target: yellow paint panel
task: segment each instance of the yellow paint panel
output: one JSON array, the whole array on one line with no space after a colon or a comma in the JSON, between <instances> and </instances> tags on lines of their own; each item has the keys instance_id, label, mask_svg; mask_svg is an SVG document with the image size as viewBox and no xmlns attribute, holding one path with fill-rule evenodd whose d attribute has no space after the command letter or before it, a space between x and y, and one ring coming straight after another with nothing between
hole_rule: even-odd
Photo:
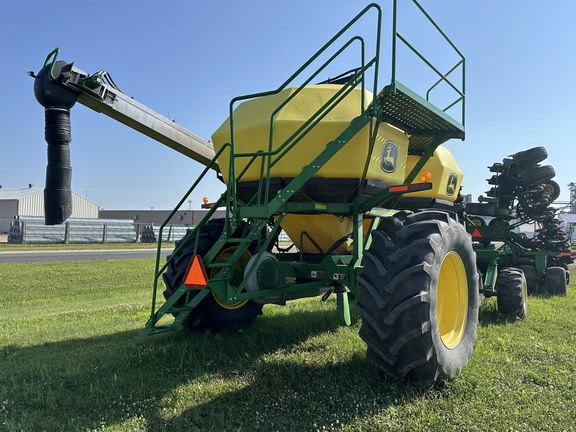
<instances>
[{"instance_id":1,"label":"yellow paint panel","mask_svg":"<svg viewBox=\"0 0 576 432\"><path fill-rule=\"evenodd\" d=\"M341 87L337 85L316 85L306 87L274 115L273 137L270 137L271 115L286 99L295 94L297 88L286 89L278 94L249 100L239 105L234 112L235 139L236 153L251 153L276 149L285 142L303 126L314 113L330 100ZM324 149L328 143L336 139L363 110L361 89L355 89L298 142L293 149L273 166L270 177L290 178L295 177ZM405 133L383 122L379 127L377 139L370 157L367 179L389 184L398 184L404 181L408 143L408 138ZM361 177L368 154L370 133L370 125L368 125L316 173L315 177L326 178L357 178ZM212 141L217 152L226 143L231 141L229 119L227 119L212 136ZM260 176L261 157L247 171L241 181L259 180ZM225 151L218 160L225 182L228 178L229 152ZM248 158L237 159L236 173L240 173L248 162ZM364 105L368 105L372 99L372 93L364 91Z\"/></svg>"},{"instance_id":2,"label":"yellow paint panel","mask_svg":"<svg viewBox=\"0 0 576 432\"><path fill-rule=\"evenodd\" d=\"M453 202L458 197L458 193L463 180L463 174L451 152L445 147L440 145L416 177L413 183L418 183L422 182L421 177L422 173L426 171L430 172L432 176L431 181L433 185L432 189L425 191L410 193L405 195L406 198L414 197L437 198ZM406 173L410 172L420 158L419 156L409 155L407 161Z\"/></svg>"}]
</instances>

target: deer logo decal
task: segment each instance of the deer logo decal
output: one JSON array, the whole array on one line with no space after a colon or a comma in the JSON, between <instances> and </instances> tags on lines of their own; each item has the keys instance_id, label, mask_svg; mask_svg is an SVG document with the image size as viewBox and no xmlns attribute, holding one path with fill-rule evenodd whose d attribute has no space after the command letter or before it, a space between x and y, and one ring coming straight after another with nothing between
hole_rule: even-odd
<instances>
[{"instance_id":1,"label":"deer logo decal","mask_svg":"<svg viewBox=\"0 0 576 432\"><path fill-rule=\"evenodd\" d=\"M454 195L454 194L456 190L456 186L458 182L458 175L455 173L450 173L448 180L448 183L446 189L446 194L450 196Z\"/></svg>"},{"instance_id":2,"label":"deer logo decal","mask_svg":"<svg viewBox=\"0 0 576 432\"><path fill-rule=\"evenodd\" d=\"M390 173L394 172L396 170L399 146L394 141L386 140L383 146L380 165L382 170L385 172Z\"/></svg>"}]
</instances>

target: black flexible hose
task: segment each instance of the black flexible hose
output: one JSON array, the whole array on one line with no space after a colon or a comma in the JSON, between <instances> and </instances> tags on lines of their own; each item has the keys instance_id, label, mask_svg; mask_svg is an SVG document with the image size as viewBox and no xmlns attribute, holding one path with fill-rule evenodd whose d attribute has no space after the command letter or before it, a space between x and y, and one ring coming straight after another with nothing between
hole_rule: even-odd
<instances>
[{"instance_id":1,"label":"black flexible hose","mask_svg":"<svg viewBox=\"0 0 576 432\"><path fill-rule=\"evenodd\" d=\"M66 108L52 107L45 109L45 139L48 145L47 151L48 161L46 172L46 180L44 192L45 220L46 225L62 224L72 213L72 199L71 182L72 170L70 160L70 145L71 139L70 110Z\"/></svg>"}]
</instances>

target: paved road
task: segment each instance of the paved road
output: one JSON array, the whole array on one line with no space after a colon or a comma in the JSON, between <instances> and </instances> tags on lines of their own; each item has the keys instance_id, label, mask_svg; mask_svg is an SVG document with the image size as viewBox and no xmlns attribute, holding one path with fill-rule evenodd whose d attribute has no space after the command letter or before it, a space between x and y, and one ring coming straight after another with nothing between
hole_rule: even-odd
<instances>
[{"instance_id":1,"label":"paved road","mask_svg":"<svg viewBox=\"0 0 576 432\"><path fill-rule=\"evenodd\" d=\"M92 250L70 251L44 251L0 252L0 263L22 263L39 262L62 261L94 260L103 259L123 259L156 257L156 249L131 249L127 250ZM162 257L168 254L172 251L168 249L162 251Z\"/></svg>"}]
</instances>

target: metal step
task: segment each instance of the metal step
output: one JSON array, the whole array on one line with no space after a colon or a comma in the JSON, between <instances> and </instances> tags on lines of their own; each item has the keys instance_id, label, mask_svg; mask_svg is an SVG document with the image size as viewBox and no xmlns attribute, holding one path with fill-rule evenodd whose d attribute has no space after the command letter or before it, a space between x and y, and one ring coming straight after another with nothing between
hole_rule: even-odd
<instances>
[{"instance_id":1,"label":"metal step","mask_svg":"<svg viewBox=\"0 0 576 432\"><path fill-rule=\"evenodd\" d=\"M455 120L449 115L403 85L399 81L385 87L378 96L382 104L381 120L399 128L410 135L409 146L409 154L422 154L430 145L437 145L453 138L458 138L463 140L465 135L464 126Z\"/></svg>"}]
</instances>

